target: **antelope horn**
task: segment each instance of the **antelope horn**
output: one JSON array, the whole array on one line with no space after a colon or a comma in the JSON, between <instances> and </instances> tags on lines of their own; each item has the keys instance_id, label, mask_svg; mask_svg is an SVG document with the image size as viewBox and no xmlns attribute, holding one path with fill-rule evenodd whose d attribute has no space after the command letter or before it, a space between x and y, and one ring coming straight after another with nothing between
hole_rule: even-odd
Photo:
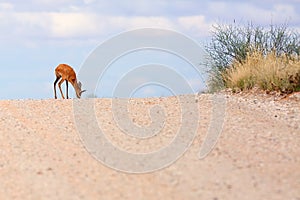
<instances>
[{"instance_id":1,"label":"antelope horn","mask_svg":"<svg viewBox=\"0 0 300 200\"><path fill-rule=\"evenodd\" d=\"M86 92L86 90L82 90L81 92L80 90L80 95L84 92Z\"/></svg>"}]
</instances>

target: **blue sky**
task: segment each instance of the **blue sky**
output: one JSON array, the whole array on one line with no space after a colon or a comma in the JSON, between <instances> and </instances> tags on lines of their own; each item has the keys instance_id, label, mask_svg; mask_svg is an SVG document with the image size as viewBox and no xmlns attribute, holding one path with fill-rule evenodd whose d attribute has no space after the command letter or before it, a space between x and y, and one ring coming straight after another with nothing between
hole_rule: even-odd
<instances>
[{"instance_id":1,"label":"blue sky","mask_svg":"<svg viewBox=\"0 0 300 200\"><path fill-rule=\"evenodd\" d=\"M258 25L267 26L271 23L276 24L288 23L290 27L300 30L300 0L281 1L277 0L229 1L221 0L215 1L201 0L153 0L149 1L141 0L132 1L126 0L122 1L112 0L108 1L100 0L30 0L26 1L16 0L0 0L0 65L1 69L0 78L0 84L1 90L0 99L36 99L53 98L54 69L60 63L68 63L77 71L95 48L104 41L122 32L134 29L148 27L165 28L181 32L196 41L201 45L208 40L213 23L230 23L234 20L238 23L244 24L250 21ZM131 55L115 63L107 77L103 79L103 85L99 91L90 91L86 94L95 92L97 96L102 97L113 96L112 90L122 75L121 72L126 73L120 67L127 66L127 72L131 67L136 67L136 59L140 59L139 65L146 64L153 62L167 65L182 74L192 87L196 91L202 88L203 82L195 74L193 70L189 70L189 65L172 56L150 51L146 51L140 54ZM156 85L147 84L134 94L137 96L170 96L171 92ZM141 74L131 78L139 80L148 74ZM152 59L145 60L150 54ZM160 76L167 76L167 74L160 74ZM72 96L74 96L72 87Z\"/></svg>"}]
</instances>

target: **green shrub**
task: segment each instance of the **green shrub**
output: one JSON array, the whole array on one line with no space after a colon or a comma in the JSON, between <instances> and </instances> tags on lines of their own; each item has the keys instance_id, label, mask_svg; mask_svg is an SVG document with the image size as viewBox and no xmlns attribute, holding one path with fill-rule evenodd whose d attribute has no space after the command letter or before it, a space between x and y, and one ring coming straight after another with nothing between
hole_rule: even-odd
<instances>
[{"instance_id":1,"label":"green shrub","mask_svg":"<svg viewBox=\"0 0 300 200\"><path fill-rule=\"evenodd\" d=\"M209 56L207 63L210 69L209 87L212 92L229 86L225 71L229 68L233 66L233 63L238 63L243 64L248 56L254 54L255 52L259 52L264 56L274 53L278 57L283 55L287 57L287 59L293 59L297 58L299 61L300 49L300 38L299 33L287 28L287 25L282 25L278 26L272 25L268 28L264 28L259 26L255 26L250 23L245 26L240 26L235 23L231 25L220 25L222 24L215 25L211 40L205 47L206 51ZM267 77L266 80L260 83L262 88L276 88L272 84L282 85L286 84L284 80L277 80L276 83L270 83ZM253 87L253 76L243 81L239 82L240 87L245 89L248 88ZM296 79L293 74L291 79Z\"/></svg>"}]
</instances>

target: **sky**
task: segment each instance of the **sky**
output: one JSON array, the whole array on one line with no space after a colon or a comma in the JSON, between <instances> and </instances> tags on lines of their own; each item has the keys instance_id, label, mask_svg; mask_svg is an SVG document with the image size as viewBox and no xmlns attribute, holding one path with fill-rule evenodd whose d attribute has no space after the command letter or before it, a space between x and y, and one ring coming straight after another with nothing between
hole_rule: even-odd
<instances>
[{"instance_id":1,"label":"sky","mask_svg":"<svg viewBox=\"0 0 300 200\"><path fill-rule=\"evenodd\" d=\"M0 84L1 90L0 99L44 99L53 98L53 83L55 79L54 70L59 63L66 63L70 65L78 72L95 49L106 41L127 31L150 27L152 28L173 30L188 37L202 47L209 39L213 25L218 23L227 24L237 23L244 24L251 22L257 25L264 26L287 23L292 28L300 32L300 0L263 0L244 1L228 0L153 0L149 1L143 0L112 0L108 1L100 0L0 0ZM168 96L192 92L180 88L183 84L170 80L169 86L164 84L152 80L155 77L168 77L170 74L168 70L163 70L158 74L155 67L151 68L151 64L158 64L166 66L172 71L183 77L183 81L187 82L194 92L205 89L205 73L200 76L190 64L176 55L156 50L143 49L127 55L118 57L108 68L106 72L99 80L97 88L93 91L87 91L85 96L111 97L118 96L114 90L122 78L122 88L129 88L133 82L140 84L129 94L134 97ZM149 65L148 69L153 69L153 73L145 68L130 74L132 70L145 65ZM71 97L75 97L73 89L69 88ZM204 57L199 54L199 64ZM125 45L125 41L119 44L120 46ZM82 82L84 88L88 83Z\"/></svg>"}]
</instances>

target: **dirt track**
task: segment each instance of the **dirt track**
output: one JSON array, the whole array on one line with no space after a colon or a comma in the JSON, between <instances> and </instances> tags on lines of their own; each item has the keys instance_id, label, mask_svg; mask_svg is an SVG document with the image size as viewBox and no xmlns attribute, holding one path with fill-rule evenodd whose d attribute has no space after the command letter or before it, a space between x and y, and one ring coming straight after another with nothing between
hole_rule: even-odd
<instances>
[{"instance_id":1,"label":"dirt track","mask_svg":"<svg viewBox=\"0 0 300 200\"><path fill-rule=\"evenodd\" d=\"M0 100L0 199L213 199L300 199L300 98L277 101L273 101L273 97L235 96L226 96L226 115L222 133L214 150L203 160L198 159L199 150L207 130L211 114L211 95L204 94L198 96L197 103L201 111L201 119L196 137L191 147L180 159L170 166L152 173L142 174L129 174L116 171L105 166L92 157L85 149L81 142L75 125L72 100ZM105 131L110 139L127 151L153 151L162 145L166 145L173 137L176 129L180 124L178 117L178 111L174 97L157 99L138 99L132 101L132 110L130 115L135 123L146 126L149 122L146 108L156 104L163 104L167 109L169 119L162 134L147 140L140 141L131 139L125 136L114 126L111 111L111 99L98 99L96 108L99 121L103 122Z\"/></svg>"}]
</instances>

